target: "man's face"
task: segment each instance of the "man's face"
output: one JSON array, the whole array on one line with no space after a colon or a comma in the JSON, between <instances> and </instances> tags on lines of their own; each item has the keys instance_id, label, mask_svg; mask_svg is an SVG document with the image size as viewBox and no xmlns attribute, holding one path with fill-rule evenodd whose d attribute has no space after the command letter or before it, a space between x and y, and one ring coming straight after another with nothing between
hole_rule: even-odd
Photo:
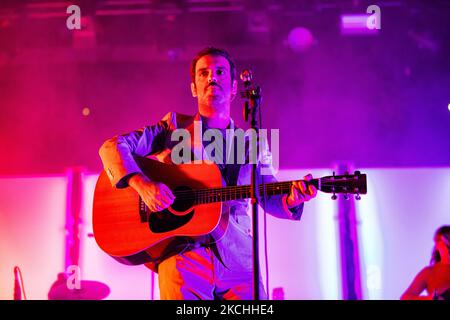
<instances>
[{"instance_id":1,"label":"man's face","mask_svg":"<svg viewBox=\"0 0 450 320\"><path fill-rule=\"evenodd\" d=\"M219 107L223 105L229 104L232 98L236 94L237 88L237 83L231 80L230 65L226 58L222 56L217 56L207 55L202 57L197 61L195 73L195 85L191 84L192 95L198 99L200 105L215 107Z\"/></svg>"}]
</instances>

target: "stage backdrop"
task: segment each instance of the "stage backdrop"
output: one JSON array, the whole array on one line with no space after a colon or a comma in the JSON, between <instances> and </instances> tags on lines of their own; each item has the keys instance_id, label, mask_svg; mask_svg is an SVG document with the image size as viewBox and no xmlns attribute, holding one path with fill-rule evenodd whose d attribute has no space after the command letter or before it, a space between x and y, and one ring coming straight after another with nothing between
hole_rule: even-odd
<instances>
[{"instance_id":1,"label":"stage backdrop","mask_svg":"<svg viewBox=\"0 0 450 320\"><path fill-rule=\"evenodd\" d=\"M418 271L428 263L433 245L433 234L437 227L450 222L450 168L412 169L362 169L368 176L368 193L356 206L357 211L363 294L364 299L398 299ZM28 299L46 299L48 291L57 276L64 268L66 195L67 179L65 175L60 176L0 177L0 299L12 299L14 284L13 267L17 264L21 269ZM268 216L267 225L270 285L269 292L286 299L341 299L339 244L339 237L337 221L337 203L332 201L329 194L320 194L316 200L306 205L302 221L296 222L281 220ZM80 263L82 279L101 281L112 289L108 299L158 299L157 278L144 266L132 267L119 264L100 250L91 236L92 230L91 220L92 196L97 174L84 174L83 179L83 218L81 226ZM279 180L289 180L301 177L310 171L306 169L279 171ZM328 175L332 170L311 170L314 176ZM261 254L262 270L265 278L264 251L261 242Z\"/></svg>"}]
</instances>

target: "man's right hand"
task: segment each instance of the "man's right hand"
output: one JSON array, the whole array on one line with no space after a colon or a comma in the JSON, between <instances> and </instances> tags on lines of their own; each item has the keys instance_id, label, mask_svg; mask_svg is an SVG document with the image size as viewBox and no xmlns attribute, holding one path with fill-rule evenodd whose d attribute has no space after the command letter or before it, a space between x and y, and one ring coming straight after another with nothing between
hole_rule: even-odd
<instances>
[{"instance_id":1,"label":"man's right hand","mask_svg":"<svg viewBox=\"0 0 450 320\"><path fill-rule=\"evenodd\" d=\"M161 182L154 182L152 181L142 174L139 173L134 175L130 178L128 182L131 187L138 192L141 198L148 207L152 212L156 212L161 211L167 208L174 202L175 198L172 192L168 186Z\"/></svg>"}]
</instances>

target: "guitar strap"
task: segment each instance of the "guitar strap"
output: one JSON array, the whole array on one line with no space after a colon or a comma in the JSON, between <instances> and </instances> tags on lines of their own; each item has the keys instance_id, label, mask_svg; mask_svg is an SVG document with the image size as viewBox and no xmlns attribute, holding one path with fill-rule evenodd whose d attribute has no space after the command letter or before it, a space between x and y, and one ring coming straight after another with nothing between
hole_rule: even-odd
<instances>
[{"instance_id":1,"label":"guitar strap","mask_svg":"<svg viewBox=\"0 0 450 320\"><path fill-rule=\"evenodd\" d=\"M225 181L227 186L236 186L237 184L239 174L241 165L237 163L238 156L237 153L237 138L238 137L234 136L234 140L232 144L226 144L226 129L221 129L221 131L223 142L222 146L226 146L226 150L222 150L222 154L218 155L222 158L222 164L218 163L216 164L219 168ZM233 119L230 119L230 123L227 129L234 131L235 129L235 125ZM232 148L234 149L234 159L228 159L228 154L229 156ZM202 124L202 135L207 128ZM248 149L247 144L247 137L246 142L245 152L247 153ZM218 152L215 149L214 152Z\"/></svg>"},{"instance_id":2,"label":"guitar strap","mask_svg":"<svg viewBox=\"0 0 450 320\"><path fill-rule=\"evenodd\" d=\"M235 158L232 164L228 164L225 168L225 181L227 182L227 186L236 186L242 164L238 164L237 161L238 157L237 152L237 139L235 136L233 145ZM249 156L249 140L247 136L245 139L245 149L244 164L249 164L250 161Z\"/></svg>"}]
</instances>

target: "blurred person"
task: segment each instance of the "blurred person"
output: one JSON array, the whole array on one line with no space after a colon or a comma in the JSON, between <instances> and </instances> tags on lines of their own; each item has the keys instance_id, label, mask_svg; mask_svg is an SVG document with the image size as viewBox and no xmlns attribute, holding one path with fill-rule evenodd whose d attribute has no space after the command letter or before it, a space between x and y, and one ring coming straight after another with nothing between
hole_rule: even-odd
<instances>
[{"instance_id":1,"label":"blurred person","mask_svg":"<svg viewBox=\"0 0 450 320\"><path fill-rule=\"evenodd\" d=\"M416 276L411 284L401 297L402 300L450 300L450 225L444 225L437 229L435 233L434 240L435 244L433 250L430 265L422 269ZM427 295L420 295L426 290Z\"/></svg>"}]
</instances>

